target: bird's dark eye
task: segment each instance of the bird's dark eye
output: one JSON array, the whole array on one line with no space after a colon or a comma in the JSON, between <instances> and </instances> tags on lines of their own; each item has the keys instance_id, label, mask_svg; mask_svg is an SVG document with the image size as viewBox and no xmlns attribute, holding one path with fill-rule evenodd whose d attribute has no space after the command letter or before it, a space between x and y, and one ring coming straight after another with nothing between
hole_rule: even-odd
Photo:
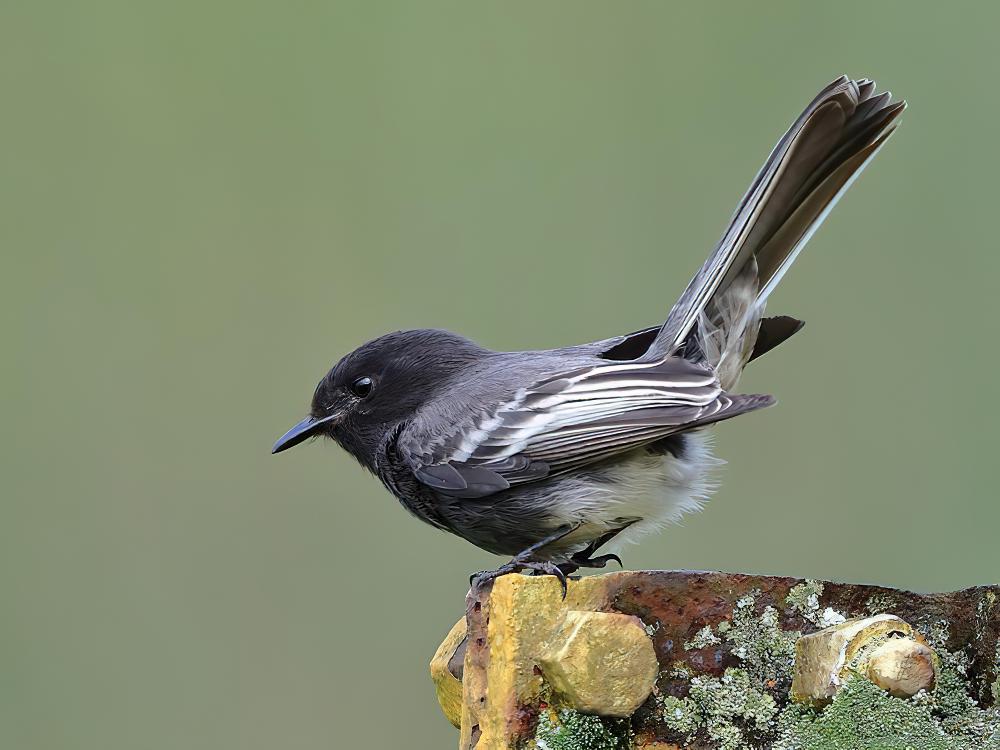
<instances>
[{"instance_id":1,"label":"bird's dark eye","mask_svg":"<svg viewBox=\"0 0 1000 750\"><path fill-rule=\"evenodd\" d=\"M365 398L371 393L374 387L374 381L369 376L364 376L357 379L351 384L350 389L353 394L360 398Z\"/></svg>"}]
</instances>

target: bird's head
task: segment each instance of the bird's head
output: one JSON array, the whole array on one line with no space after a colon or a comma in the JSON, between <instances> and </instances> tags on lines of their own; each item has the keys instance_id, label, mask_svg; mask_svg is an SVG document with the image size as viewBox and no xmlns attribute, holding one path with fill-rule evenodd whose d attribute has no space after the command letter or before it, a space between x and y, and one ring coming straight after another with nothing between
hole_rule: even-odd
<instances>
[{"instance_id":1,"label":"bird's head","mask_svg":"<svg viewBox=\"0 0 1000 750\"><path fill-rule=\"evenodd\" d=\"M272 453L281 452L315 436L330 436L367 467L372 469L376 450L389 432L412 417L421 406L440 392L454 376L489 352L463 337L441 330L412 330L387 334L365 344L344 357L321 379L314 392L309 415L286 432L274 445Z\"/></svg>"}]
</instances>

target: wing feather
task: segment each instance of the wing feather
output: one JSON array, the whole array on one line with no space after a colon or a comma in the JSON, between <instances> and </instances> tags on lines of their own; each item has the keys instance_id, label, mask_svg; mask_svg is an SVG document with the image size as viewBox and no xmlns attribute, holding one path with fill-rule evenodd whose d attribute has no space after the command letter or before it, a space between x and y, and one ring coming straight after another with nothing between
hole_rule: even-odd
<instances>
[{"instance_id":1,"label":"wing feather","mask_svg":"<svg viewBox=\"0 0 1000 750\"><path fill-rule=\"evenodd\" d=\"M539 380L483 416L475 427L442 442L433 455L405 451L406 441L400 442L418 480L444 494L462 498L485 497L517 484L576 469L678 432L771 404L770 396L731 396L722 390L713 371L706 365L675 357L654 364L606 362Z\"/></svg>"}]
</instances>

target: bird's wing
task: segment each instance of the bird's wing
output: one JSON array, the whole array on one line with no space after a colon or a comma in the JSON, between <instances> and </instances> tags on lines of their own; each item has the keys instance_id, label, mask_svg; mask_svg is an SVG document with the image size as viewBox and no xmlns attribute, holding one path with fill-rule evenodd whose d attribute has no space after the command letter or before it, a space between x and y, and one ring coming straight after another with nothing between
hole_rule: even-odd
<instances>
[{"instance_id":1,"label":"bird's wing","mask_svg":"<svg viewBox=\"0 0 1000 750\"><path fill-rule=\"evenodd\" d=\"M774 403L770 396L729 395L722 390L711 368L678 357L651 365L626 362L601 364L538 380L492 410L484 413L472 424L431 440L419 429L403 431L396 448L421 482L444 494L465 498L484 497L518 484L575 469L690 428L718 421Z\"/></svg>"}]
</instances>

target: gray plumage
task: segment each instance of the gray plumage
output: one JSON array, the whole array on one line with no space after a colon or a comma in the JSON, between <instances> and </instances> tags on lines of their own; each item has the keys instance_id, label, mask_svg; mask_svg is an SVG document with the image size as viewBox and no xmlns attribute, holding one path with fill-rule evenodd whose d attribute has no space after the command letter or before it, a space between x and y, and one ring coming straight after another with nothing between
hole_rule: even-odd
<instances>
[{"instance_id":1,"label":"gray plumage","mask_svg":"<svg viewBox=\"0 0 1000 750\"><path fill-rule=\"evenodd\" d=\"M528 559L586 566L597 546L616 536L619 543L656 528L699 506L711 490L712 453L706 426L774 403L771 396L732 394L745 365L798 331L802 323L790 317L764 318L766 299L835 202L886 141L905 105L875 91L874 82L839 78L819 93L779 142L738 207L722 239L661 326L602 341L549 351L493 352L445 331L407 331L384 335L343 358L317 386L310 416L277 441L275 453L317 433L332 437L375 474L419 518L490 551Z\"/></svg>"}]
</instances>

